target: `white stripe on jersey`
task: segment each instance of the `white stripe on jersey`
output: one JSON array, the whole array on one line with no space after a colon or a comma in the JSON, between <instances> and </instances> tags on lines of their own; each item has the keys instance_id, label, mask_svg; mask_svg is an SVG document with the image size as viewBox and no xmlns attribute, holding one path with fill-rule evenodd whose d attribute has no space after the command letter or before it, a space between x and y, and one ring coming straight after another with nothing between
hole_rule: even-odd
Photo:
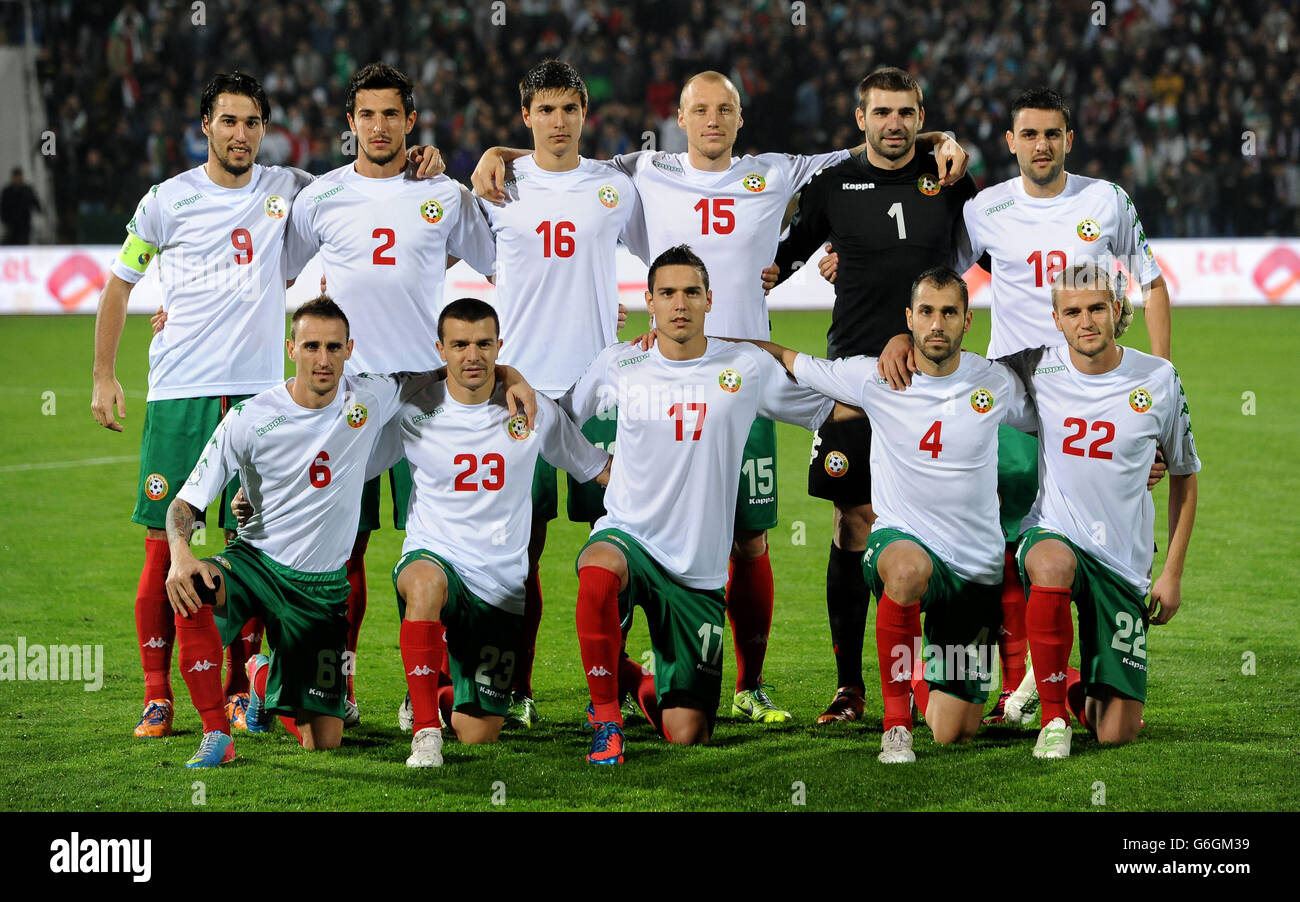
<instances>
[{"instance_id":1,"label":"white stripe on jersey","mask_svg":"<svg viewBox=\"0 0 1300 902\"><path fill-rule=\"evenodd\" d=\"M283 355L285 287L284 233L293 199L312 177L299 169L255 165L248 185L234 190L214 184L201 165L153 187L140 201L126 230L158 249L159 277L168 318L166 328L152 338L149 354L149 401L169 399L256 393L278 385L284 376ZM116 276L134 285L144 274L115 259L110 267Z\"/></svg>"},{"instance_id":2,"label":"white stripe on jersey","mask_svg":"<svg viewBox=\"0 0 1300 902\"><path fill-rule=\"evenodd\" d=\"M299 406L290 396L287 385L279 385L233 407L218 426L178 497L202 511L216 498L237 471L255 513L239 532L239 537L284 566L305 572L329 572L342 567L350 554L355 538L368 461L398 403L398 385L392 377L363 374L344 377L331 405L316 411Z\"/></svg>"},{"instance_id":3,"label":"white stripe on jersey","mask_svg":"<svg viewBox=\"0 0 1300 902\"><path fill-rule=\"evenodd\" d=\"M964 205L964 222L974 259L988 251L992 261L992 325L988 356L995 359L1031 347L1064 345L1064 337L1055 327L1051 312L1050 283L1057 273L1074 264L1096 262L1110 267L1116 259L1139 270L1133 274L1141 285L1148 285L1161 275L1134 206L1125 192L1113 183L1070 173L1062 193L1052 198L1033 198L1026 193L1020 176L983 190Z\"/></svg>"},{"instance_id":4,"label":"white stripe on jersey","mask_svg":"<svg viewBox=\"0 0 1300 902\"><path fill-rule=\"evenodd\" d=\"M1117 368L1099 376L1084 375L1073 366L1067 348L1048 348L1033 373L1029 386L1040 420L1040 489L1035 504L1023 522L1024 528L1038 526L1061 533L1143 593L1148 592L1153 559L1155 504L1145 485L1157 446L1163 451L1171 475L1185 475L1200 471L1185 394L1176 372L1170 362L1127 347Z\"/></svg>"},{"instance_id":5,"label":"white stripe on jersey","mask_svg":"<svg viewBox=\"0 0 1300 902\"><path fill-rule=\"evenodd\" d=\"M529 155L513 162L513 178L506 183L507 204L490 204L480 199L497 240L496 298L503 345L498 363L513 365L539 391L556 398L573 385L600 351L616 340L618 296L615 247L621 238L640 257L645 258L644 223L639 197L631 180L608 162L581 159L577 169L560 172L543 171Z\"/></svg>"},{"instance_id":6,"label":"white stripe on jersey","mask_svg":"<svg viewBox=\"0 0 1300 902\"><path fill-rule=\"evenodd\" d=\"M714 304L705 321L707 335L766 340L770 337L768 312L760 272L775 259L785 211L790 200L818 170L849 158L848 150L810 156L770 153L733 158L725 172L707 172L691 166L688 153L669 154L645 151L616 157L614 163L632 176L642 200L646 222L650 260L671 247L687 243L707 266Z\"/></svg>"},{"instance_id":7,"label":"white stripe on jersey","mask_svg":"<svg viewBox=\"0 0 1300 902\"><path fill-rule=\"evenodd\" d=\"M943 378L916 373L906 391L893 391L877 374L877 358L860 356L831 361L799 354L793 370L799 382L838 400L864 408L871 422L871 504L877 519L872 530L894 528L916 536L961 578L985 585L1001 584L1006 542L998 522L997 427L1004 422L1027 431L1037 427L1021 382L1009 368L971 353L962 353L957 371Z\"/></svg>"},{"instance_id":8,"label":"white stripe on jersey","mask_svg":"<svg viewBox=\"0 0 1300 902\"><path fill-rule=\"evenodd\" d=\"M443 366L435 348L448 254L461 258L483 274L491 275L495 259L495 241L468 188L444 176L419 181L409 171L390 178L369 178L358 174L350 163L324 175L295 201L288 244L289 272L295 278L311 257L319 251L328 292L348 316L354 347L347 373L431 370Z\"/></svg>"},{"instance_id":9,"label":"white stripe on jersey","mask_svg":"<svg viewBox=\"0 0 1300 902\"><path fill-rule=\"evenodd\" d=\"M597 476L610 456L587 442L580 430L550 399L539 395L535 429L529 434L523 416L511 417L500 382L490 401L468 406L452 398L444 381L423 374L402 379L401 406L388 431L401 439L395 457L404 453L411 467L413 482L403 554L419 548L429 549L451 562L469 589L489 604L518 615L524 613L524 584L528 568L527 551L532 525L531 489L537 456L585 481Z\"/></svg>"},{"instance_id":10,"label":"white stripe on jersey","mask_svg":"<svg viewBox=\"0 0 1300 902\"><path fill-rule=\"evenodd\" d=\"M667 360L657 345L647 352L627 343L603 350L584 377L561 402L579 423L617 406L618 440L605 500L607 514L594 525L596 529L617 528L633 536L682 584L697 589L715 589L726 583L743 449L756 415L814 429L826 420L834 402L793 382L771 356L752 345L710 339L702 357L684 361Z\"/></svg>"}]
</instances>

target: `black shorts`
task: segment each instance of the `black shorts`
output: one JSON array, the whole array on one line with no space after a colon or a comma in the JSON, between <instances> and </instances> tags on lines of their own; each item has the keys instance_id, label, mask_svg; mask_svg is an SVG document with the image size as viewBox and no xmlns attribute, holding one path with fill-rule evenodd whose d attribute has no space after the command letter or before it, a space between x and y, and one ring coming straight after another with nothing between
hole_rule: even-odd
<instances>
[{"instance_id":1,"label":"black shorts","mask_svg":"<svg viewBox=\"0 0 1300 902\"><path fill-rule=\"evenodd\" d=\"M808 491L811 496L829 500L842 508L871 504L870 450L872 433L868 419L864 417L836 423L826 423L814 433L808 479Z\"/></svg>"}]
</instances>

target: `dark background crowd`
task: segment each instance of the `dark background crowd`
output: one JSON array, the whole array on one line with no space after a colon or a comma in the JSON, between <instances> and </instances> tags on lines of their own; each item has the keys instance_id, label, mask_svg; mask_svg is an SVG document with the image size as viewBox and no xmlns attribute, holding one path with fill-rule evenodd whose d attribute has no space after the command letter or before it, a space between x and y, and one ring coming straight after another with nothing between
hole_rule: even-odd
<instances>
[{"instance_id":1,"label":"dark background crowd","mask_svg":"<svg viewBox=\"0 0 1300 902\"><path fill-rule=\"evenodd\" d=\"M1004 140L1010 102L1024 87L1048 83L1071 103L1075 141L1068 169L1118 182L1133 196L1151 236L1300 235L1300 4L1278 0L1024 0L844 0L837 2L658 0L515 0L453 4L411 0L143 0L127 3L46 0L34 6L40 88L59 151L50 157L58 240L117 242L134 204L150 185L203 162L208 151L197 118L202 83L215 72L239 69L261 78L275 106L258 162L292 164L320 174L343 163L345 86L353 70L377 58L397 65L415 80L419 120L411 141L439 145L452 176L466 181L484 147L530 144L519 115L518 79L529 66L548 55L567 59L584 74L591 94L582 153L599 158L645 147L686 149L674 116L683 78L709 67L728 73L742 93L741 151L816 152L861 142L853 117L856 82L879 65L899 65L914 73L925 90L927 127L952 130L972 153L971 172L982 187L1017 174Z\"/></svg>"}]
</instances>

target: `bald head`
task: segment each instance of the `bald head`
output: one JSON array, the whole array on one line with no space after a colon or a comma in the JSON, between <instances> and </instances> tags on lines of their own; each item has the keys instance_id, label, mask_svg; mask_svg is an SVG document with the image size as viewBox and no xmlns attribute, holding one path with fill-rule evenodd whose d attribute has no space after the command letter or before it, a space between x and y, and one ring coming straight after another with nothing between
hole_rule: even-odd
<instances>
[{"instance_id":1,"label":"bald head","mask_svg":"<svg viewBox=\"0 0 1300 902\"><path fill-rule=\"evenodd\" d=\"M678 124L686 132L691 165L704 170L723 170L728 166L739 128L743 125L738 91L730 79L716 71L705 71L689 79L682 89L678 114Z\"/></svg>"},{"instance_id":2,"label":"bald head","mask_svg":"<svg viewBox=\"0 0 1300 902\"><path fill-rule=\"evenodd\" d=\"M679 96L679 109L686 109L689 102L688 94L696 84L720 87L727 91L738 110L740 106L739 93L733 82L726 76L717 71L710 70L695 74L686 81Z\"/></svg>"}]
</instances>

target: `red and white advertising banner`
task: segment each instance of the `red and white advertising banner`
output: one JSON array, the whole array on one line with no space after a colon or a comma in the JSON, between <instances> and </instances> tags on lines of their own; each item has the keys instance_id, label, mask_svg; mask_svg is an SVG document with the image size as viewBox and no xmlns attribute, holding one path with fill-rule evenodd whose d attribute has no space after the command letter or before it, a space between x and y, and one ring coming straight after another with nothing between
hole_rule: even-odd
<instances>
[{"instance_id":1,"label":"red and white advertising banner","mask_svg":"<svg viewBox=\"0 0 1300 902\"><path fill-rule=\"evenodd\" d=\"M1174 306L1300 305L1300 239L1153 239L1150 243L1166 279ZM94 313L117 246L66 246L0 247L0 314ZM768 304L772 310L829 310L833 303L833 288L818 275L815 259L768 295ZM630 310L642 310L646 266L621 247L618 262L619 297ZM444 286L445 301L469 295L492 301L494 287L462 261L451 270ZM131 294L129 313L153 313L162 303L163 294L158 279L158 267L152 267ZM287 310L319 292L320 266L314 259L288 293ZM966 275L973 307L990 307L989 274L974 266ZM1131 285L1130 296L1140 305L1140 291Z\"/></svg>"}]
</instances>

